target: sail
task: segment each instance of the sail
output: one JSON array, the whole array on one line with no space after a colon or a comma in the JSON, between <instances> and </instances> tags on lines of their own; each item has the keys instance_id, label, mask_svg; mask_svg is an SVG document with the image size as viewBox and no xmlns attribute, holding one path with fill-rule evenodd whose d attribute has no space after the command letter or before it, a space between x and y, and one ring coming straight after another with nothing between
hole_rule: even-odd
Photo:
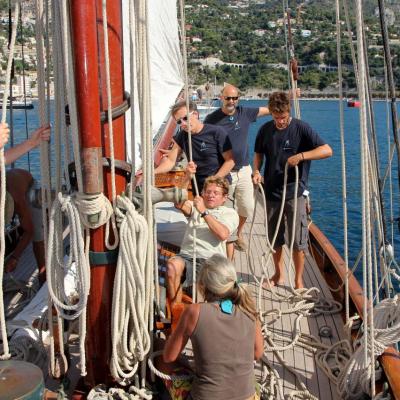
<instances>
[{"instance_id":1,"label":"sail","mask_svg":"<svg viewBox=\"0 0 400 400\"><path fill-rule=\"evenodd\" d=\"M184 84L181 52L179 42L177 10L177 0L149 0L148 5L148 15L150 67L151 91L152 135L154 136L168 116L170 107L175 101ZM131 74L136 77L137 71L134 59L131 64L129 32L129 0L123 0L124 52L124 74L126 91L130 92L130 84ZM129 133L131 128L131 112L135 113L135 124L137 135L139 141L140 124L137 98L139 98L135 89L135 93L131 93L131 110L126 114L127 160L131 159L131 146ZM138 167L141 159L139 143L135 143L135 151ZM139 50L134 48L135 53Z\"/></svg>"}]
</instances>

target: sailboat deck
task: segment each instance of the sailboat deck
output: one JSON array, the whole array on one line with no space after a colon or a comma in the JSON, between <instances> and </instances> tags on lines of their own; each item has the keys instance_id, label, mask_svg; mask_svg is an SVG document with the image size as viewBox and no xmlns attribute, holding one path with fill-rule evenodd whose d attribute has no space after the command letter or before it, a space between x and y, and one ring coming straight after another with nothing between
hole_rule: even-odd
<instances>
[{"instance_id":1,"label":"sailboat deck","mask_svg":"<svg viewBox=\"0 0 400 400\"><path fill-rule=\"evenodd\" d=\"M262 259L267 250L267 246L265 238L264 218L262 210L259 206L252 232L251 243L249 234L250 230L250 223L246 224L244 235L245 240L250 246L250 268L248 260L248 253L236 251L234 263L239 276L251 289L255 300L257 300L259 288L254 276L260 279L262 272ZM321 399L339 399L335 387L324 373L317 365L312 353L300 346L296 346L280 353L288 366L295 369L301 380L313 395ZM309 316L301 319L300 326L301 332L312 335L325 344L330 345L344 338L343 323L340 314ZM320 290L320 296L327 299L333 298L312 256L307 251L304 278L305 288L315 287ZM291 372L281 364L277 357L271 352L267 352L267 358L272 362L282 381L285 396L290 394L294 390L301 390L300 386ZM292 313L284 315L272 324L268 324L268 329L274 333L288 338L288 342L292 339L297 314ZM265 311L276 309L283 311L293 306L278 298L269 290L262 289L261 302L261 309ZM286 277L285 285L273 289L281 295L290 294L289 281L289 252L288 248L284 246ZM330 327L332 332L332 338L324 338L319 336L319 329L326 326ZM269 276L273 276L274 268L271 260L267 267ZM259 364L256 365L258 378L261 373ZM294 277L294 270L292 266L291 276ZM283 345L277 341L276 345ZM268 317L267 322L273 319Z\"/></svg>"},{"instance_id":2,"label":"sailboat deck","mask_svg":"<svg viewBox=\"0 0 400 400\"><path fill-rule=\"evenodd\" d=\"M258 207L250 244L250 222L245 226L244 237L250 246L249 256L251 268L249 267L248 252L242 252L236 251L234 262L239 276L243 282L248 284L257 301L259 286L256 281L261 278L262 270L262 259L267 250L262 210ZM312 353L299 346L295 346L280 353L285 362L296 371L300 379L311 393L318 398L326 400L333 399L339 399L334 386L329 380L325 374L317 365ZM330 345L344 338L343 323L340 314L302 317L300 324L301 332L312 335L326 344ZM320 291L320 295L325 298L332 298L331 294L312 257L307 252L304 279L305 287L317 287ZM296 390L302 390L295 377L278 359L272 352L268 352L267 357L272 363L279 375L285 396ZM297 313L285 314L274 322L267 325L269 330L275 335L285 336L289 342L293 334ZM27 282L36 274L31 246L29 246L22 256L17 269L13 273L14 278ZM293 306L273 295L270 290L262 289L261 300L261 309L265 311L276 309L283 311ZM281 294L290 294L288 283L289 251L285 246L286 286L280 286L274 290ZM319 336L319 329L325 326L331 327L332 338L324 338ZM256 371L257 378L261 377L261 367L257 362ZM273 266L271 261L267 267L270 277L273 273ZM271 322L272 318L268 317L266 322ZM283 343L276 341L277 346ZM294 277L294 270L290 275ZM190 353L190 349L186 350Z\"/></svg>"}]
</instances>

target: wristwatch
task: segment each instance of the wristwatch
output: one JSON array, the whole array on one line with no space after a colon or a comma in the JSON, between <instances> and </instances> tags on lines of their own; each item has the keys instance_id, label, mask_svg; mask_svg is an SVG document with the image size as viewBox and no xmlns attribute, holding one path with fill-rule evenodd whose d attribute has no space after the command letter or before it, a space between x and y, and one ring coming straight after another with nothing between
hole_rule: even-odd
<instances>
[{"instance_id":1,"label":"wristwatch","mask_svg":"<svg viewBox=\"0 0 400 400\"><path fill-rule=\"evenodd\" d=\"M210 214L208 210L205 210L204 212L199 215L203 218L208 215Z\"/></svg>"}]
</instances>

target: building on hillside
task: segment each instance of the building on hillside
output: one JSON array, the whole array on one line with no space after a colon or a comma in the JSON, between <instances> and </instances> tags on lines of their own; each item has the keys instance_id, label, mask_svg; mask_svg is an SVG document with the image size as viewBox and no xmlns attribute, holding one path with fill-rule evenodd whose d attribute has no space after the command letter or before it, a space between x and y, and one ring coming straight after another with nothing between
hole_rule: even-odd
<instances>
[{"instance_id":1,"label":"building on hillside","mask_svg":"<svg viewBox=\"0 0 400 400\"><path fill-rule=\"evenodd\" d=\"M308 37L312 36L311 35L311 30L303 29L301 31L301 36L305 38Z\"/></svg>"},{"instance_id":2,"label":"building on hillside","mask_svg":"<svg viewBox=\"0 0 400 400\"><path fill-rule=\"evenodd\" d=\"M257 36L262 37L266 34L266 30L260 29L258 29L252 32Z\"/></svg>"},{"instance_id":3,"label":"building on hillside","mask_svg":"<svg viewBox=\"0 0 400 400\"><path fill-rule=\"evenodd\" d=\"M246 64L235 63L231 63L225 62L215 57L207 57L209 58L199 59L192 59L192 62L201 64L202 66L206 66L212 69L214 69L218 66L224 65L229 66L231 66L239 69L243 68Z\"/></svg>"}]
</instances>

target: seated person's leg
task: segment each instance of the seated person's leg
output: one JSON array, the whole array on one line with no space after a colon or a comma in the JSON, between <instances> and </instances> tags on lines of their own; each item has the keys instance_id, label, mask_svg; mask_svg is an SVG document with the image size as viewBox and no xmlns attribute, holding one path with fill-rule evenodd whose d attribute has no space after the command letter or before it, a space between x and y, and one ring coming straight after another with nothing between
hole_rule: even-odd
<instances>
[{"instance_id":1,"label":"seated person's leg","mask_svg":"<svg viewBox=\"0 0 400 400\"><path fill-rule=\"evenodd\" d=\"M41 207L32 206L31 203L30 209L31 211L34 228L33 238L32 242L33 246L33 250L39 272L39 282L40 286L46 281L45 258L44 238L44 234L42 216L42 211Z\"/></svg>"},{"instance_id":2,"label":"seated person's leg","mask_svg":"<svg viewBox=\"0 0 400 400\"><path fill-rule=\"evenodd\" d=\"M167 262L167 295L171 303L171 305L182 302L182 289L181 280L185 267L185 260L179 256L175 256L170 258Z\"/></svg>"}]
</instances>

